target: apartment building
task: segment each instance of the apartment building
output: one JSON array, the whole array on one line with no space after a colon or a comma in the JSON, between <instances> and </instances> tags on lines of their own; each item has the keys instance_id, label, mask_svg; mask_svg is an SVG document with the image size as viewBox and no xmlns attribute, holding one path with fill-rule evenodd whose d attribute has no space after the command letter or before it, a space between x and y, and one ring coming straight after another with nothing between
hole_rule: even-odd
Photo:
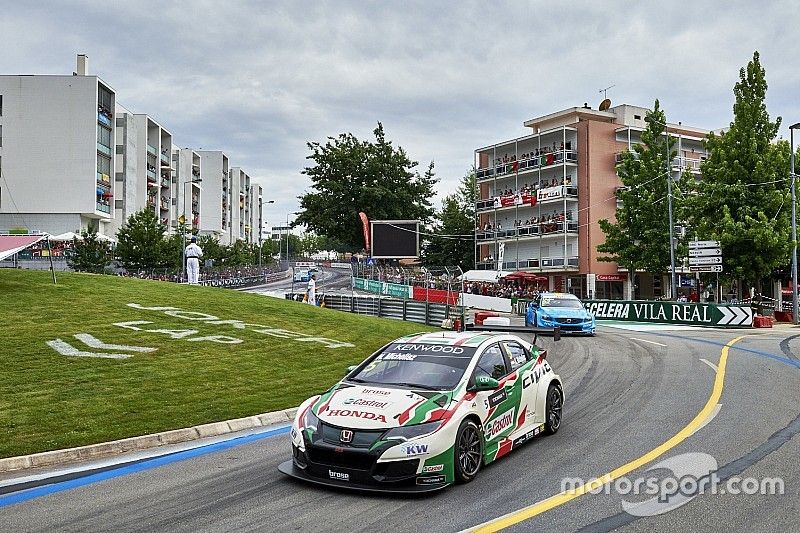
<instances>
[{"instance_id":1,"label":"apartment building","mask_svg":"<svg viewBox=\"0 0 800 533\"><path fill-rule=\"evenodd\" d=\"M595 111L587 106L567 109L525 121L524 126L532 131L526 135L480 148L475 153L478 186L477 217L475 235L477 268L509 271L522 270L547 276L549 290L573 292L581 297L620 299L630 291L627 271L614 263L599 262L596 247L604 241L604 235L598 224L601 219L613 220L617 206L616 193L621 184L615 169L622 153L638 142L645 127L646 108L628 104ZM707 156L701 141L709 131L668 122L667 131L677 139L677 154L671 169L674 177L686 170L699 174L699 164ZM667 292L668 278L642 272L636 274L634 295L638 298L658 297Z\"/></svg>"},{"instance_id":2,"label":"apartment building","mask_svg":"<svg viewBox=\"0 0 800 533\"><path fill-rule=\"evenodd\" d=\"M200 203L202 216L200 220L200 233L204 235L212 235L217 237L221 243L226 245L231 243L232 219L232 199L234 191L230 177L229 157L223 151L198 150L201 162L200 166L202 193Z\"/></svg>"},{"instance_id":3,"label":"apartment building","mask_svg":"<svg viewBox=\"0 0 800 533\"><path fill-rule=\"evenodd\" d=\"M249 192L250 198L251 212L249 238L249 242L257 244L262 241L263 215L263 189L259 184L252 183Z\"/></svg>"},{"instance_id":4,"label":"apartment building","mask_svg":"<svg viewBox=\"0 0 800 533\"><path fill-rule=\"evenodd\" d=\"M108 234L108 226L113 224L116 182L113 178L115 167L115 116L116 94L112 87L97 76L88 74L88 58L80 54L74 75L0 75L0 169L3 179L0 183L0 229L25 228L29 230L59 233L91 229Z\"/></svg>"},{"instance_id":5,"label":"apartment building","mask_svg":"<svg viewBox=\"0 0 800 533\"><path fill-rule=\"evenodd\" d=\"M177 186L173 179L172 152L172 134L153 118L145 114L133 113L121 105L116 107L116 155L115 182L121 194L115 201L115 219L112 223L112 237L132 214L144 208L151 210L161 223L173 230L176 224Z\"/></svg>"},{"instance_id":6,"label":"apartment building","mask_svg":"<svg viewBox=\"0 0 800 533\"><path fill-rule=\"evenodd\" d=\"M173 149L173 164L174 172L173 179L176 189L176 209L172 227L177 228L183 223L189 231L200 232L200 225L202 186L201 170L202 160L200 154L191 148Z\"/></svg>"}]
</instances>

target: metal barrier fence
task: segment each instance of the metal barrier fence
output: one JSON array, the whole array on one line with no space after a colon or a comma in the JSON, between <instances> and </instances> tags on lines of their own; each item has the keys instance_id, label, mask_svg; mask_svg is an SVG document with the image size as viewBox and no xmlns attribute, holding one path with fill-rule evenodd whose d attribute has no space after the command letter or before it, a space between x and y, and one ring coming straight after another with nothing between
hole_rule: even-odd
<instances>
[{"instance_id":1,"label":"metal barrier fence","mask_svg":"<svg viewBox=\"0 0 800 533\"><path fill-rule=\"evenodd\" d=\"M328 308L358 314L395 319L435 326L441 326L444 320L461 318L465 308L460 306L432 303L422 301L390 299L373 296L323 295L320 303ZM305 293L286 293L286 299L300 301L304 298Z\"/></svg>"}]
</instances>

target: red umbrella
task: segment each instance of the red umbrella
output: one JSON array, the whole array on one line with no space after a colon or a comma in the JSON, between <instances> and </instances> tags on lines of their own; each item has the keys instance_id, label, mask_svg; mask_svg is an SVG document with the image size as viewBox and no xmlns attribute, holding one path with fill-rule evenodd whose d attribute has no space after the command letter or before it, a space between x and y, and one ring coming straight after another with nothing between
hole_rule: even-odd
<instances>
[{"instance_id":1,"label":"red umbrella","mask_svg":"<svg viewBox=\"0 0 800 533\"><path fill-rule=\"evenodd\" d=\"M516 271L504 277L504 279L509 280L519 280L529 282L545 282L549 279L545 276L538 275L534 273L520 271Z\"/></svg>"}]
</instances>

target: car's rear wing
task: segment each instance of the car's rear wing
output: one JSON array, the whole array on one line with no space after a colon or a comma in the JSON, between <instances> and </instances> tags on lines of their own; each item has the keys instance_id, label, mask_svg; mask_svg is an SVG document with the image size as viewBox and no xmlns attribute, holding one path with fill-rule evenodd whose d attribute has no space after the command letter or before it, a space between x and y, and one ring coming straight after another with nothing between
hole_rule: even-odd
<instances>
[{"instance_id":1,"label":"car's rear wing","mask_svg":"<svg viewBox=\"0 0 800 533\"><path fill-rule=\"evenodd\" d=\"M484 325L466 324L466 330L476 331L499 332L505 332L523 334L533 334L534 338L533 342L536 343L539 334L549 335L553 336L554 341L559 341L561 337L561 331L560 327L551 328L547 328L527 326L497 325Z\"/></svg>"}]
</instances>

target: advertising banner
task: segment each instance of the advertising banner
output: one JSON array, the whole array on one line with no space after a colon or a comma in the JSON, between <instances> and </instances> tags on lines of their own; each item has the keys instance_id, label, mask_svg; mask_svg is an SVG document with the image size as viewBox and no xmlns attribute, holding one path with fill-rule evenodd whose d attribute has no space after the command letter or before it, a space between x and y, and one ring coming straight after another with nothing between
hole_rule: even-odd
<instances>
[{"instance_id":1,"label":"advertising banner","mask_svg":"<svg viewBox=\"0 0 800 533\"><path fill-rule=\"evenodd\" d=\"M599 320L613 320L652 323L677 324L685 325L729 328L734 327L752 327L753 321L753 311L751 307L744 305L726 305L707 303L687 303L643 301L603 300L584 300L584 307Z\"/></svg>"}]
</instances>

